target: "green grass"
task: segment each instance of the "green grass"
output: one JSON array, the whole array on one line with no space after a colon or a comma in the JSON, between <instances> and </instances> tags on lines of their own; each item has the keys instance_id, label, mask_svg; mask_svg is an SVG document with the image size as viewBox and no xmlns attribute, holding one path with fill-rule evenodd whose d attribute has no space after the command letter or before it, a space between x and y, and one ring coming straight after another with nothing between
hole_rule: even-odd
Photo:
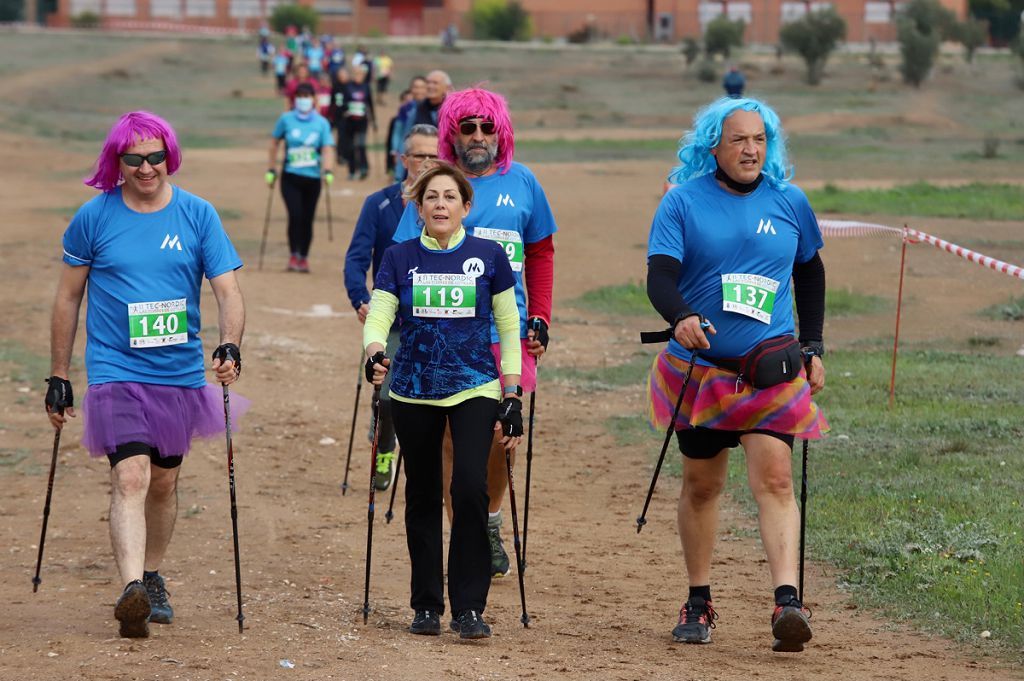
<instances>
[{"instance_id":1,"label":"green grass","mask_svg":"<svg viewBox=\"0 0 1024 681\"><path fill-rule=\"evenodd\" d=\"M889 301L881 297L856 293L851 289L826 289L826 318L854 316L875 313L889 308Z\"/></svg>"},{"instance_id":2,"label":"green grass","mask_svg":"<svg viewBox=\"0 0 1024 681\"><path fill-rule=\"evenodd\" d=\"M1019 220L1024 211L1024 187L1005 184L973 183L954 187L940 187L923 182L886 189L844 190L830 184L821 189L808 191L808 197L818 213L873 214L958 218L984 220Z\"/></svg>"},{"instance_id":3,"label":"green grass","mask_svg":"<svg viewBox=\"0 0 1024 681\"><path fill-rule=\"evenodd\" d=\"M5 371L12 381L20 383L28 383L41 390L46 385L42 382L50 375L50 358L46 355L33 352L17 341L9 340L0 340L0 371Z\"/></svg>"},{"instance_id":4,"label":"green grass","mask_svg":"<svg viewBox=\"0 0 1024 681\"><path fill-rule=\"evenodd\" d=\"M991 306L982 310L980 314L985 317L1003 321L1019 321L1024 319L1024 297L1011 297L1004 303Z\"/></svg>"},{"instance_id":5,"label":"green grass","mask_svg":"<svg viewBox=\"0 0 1024 681\"><path fill-rule=\"evenodd\" d=\"M656 316L647 295L645 286L634 282L623 284L607 286L585 292L582 296L574 300L570 304L581 309L608 315L621 316Z\"/></svg>"},{"instance_id":6,"label":"green grass","mask_svg":"<svg viewBox=\"0 0 1024 681\"><path fill-rule=\"evenodd\" d=\"M810 444L808 554L812 559L825 560L840 568L840 582L860 605L876 608L892 619L910 621L920 628L978 646L980 631L992 632L984 646L1008 659L1024 661L1024 590L1024 527L1021 523L1024 494L1024 456L1018 444L1024 435L1024 360L930 351L904 352L900 358L895 409L887 409L888 353L881 351L831 353L827 359L830 383L818 399L833 429L826 440ZM620 417L610 420L607 427L621 442L644 448L652 462L659 452L662 435L649 431L640 417ZM745 460L736 449L730 465L729 492L752 514L755 506L746 488ZM663 473L678 474L678 456L673 445ZM799 486L800 460L799 440L794 457L794 485Z\"/></svg>"},{"instance_id":7,"label":"green grass","mask_svg":"<svg viewBox=\"0 0 1024 681\"><path fill-rule=\"evenodd\" d=\"M624 362L597 368L552 367L544 369L546 378L560 382L582 391L589 392L613 389L628 386L640 385L646 380L646 376L653 360L654 352L638 351Z\"/></svg>"}]
</instances>

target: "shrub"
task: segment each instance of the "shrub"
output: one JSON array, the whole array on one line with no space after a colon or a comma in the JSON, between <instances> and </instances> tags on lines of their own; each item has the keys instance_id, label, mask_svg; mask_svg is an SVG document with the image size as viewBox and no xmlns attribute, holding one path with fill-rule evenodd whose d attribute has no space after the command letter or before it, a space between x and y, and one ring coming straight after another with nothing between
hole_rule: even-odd
<instances>
[{"instance_id":1,"label":"shrub","mask_svg":"<svg viewBox=\"0 0 1024 681\"><path fill-rule=\"evenodd\" d=\"M983 142L982 157L986 159L998 158L998 151L1000 144L1000 138L994 135L990 134L984 137Z\"/></svg>"},{"instance_id":2,"label":"shrub","mask_svg":"<svg viewBox=\"0 0 1024 681\"><path fill-rule=\"evenodd\" d=\"M700 62L697 69L697 77L701 82L710 83L717 81L718 77L718 72L713 61L706 59Z\"/></svg>"},{"instance_id":3,"label":"shrub","mask_svg":"<svg viewBox=\"0 0 1024 681\"><path fill-rule=\"evenodd\" d=\"M686 66L688 68L695 62L700 53L700 47L698 41L692 37L688 37L683 40L682 52L685 58Z\"/></svg>"},{"instance_id":4,"label":"shrub","mask_svg":"<svg viewBox=\"0 0 1024 681\"><path fill-rule=\"evenodd\" d=\"M780 35L783 47L797 53L803 58L807 67L807 83L811 85L819 84L828 58L835 49L838 42L844 39L846 34L846 22L832 7L810 12L798 20L783 26Z\"/></svg>"},{"instance_id":5,"label":"shrub","mask_svg":"<svg viewBox=\"0 0 1024 681\"><path fill-rule=\"evenodd\" d=\"M101 25L101 18L97 13L87 10L74 15L70 19L71 25L76 28L90 29L97 28Z\"/></svg>"},{"instance_id":6,"label":"shrub","mask_svg":"<svg viewBox=\"0 0 1024 681\"><path fill-rule=\"evenodd\" d=\"M312 32L316 33L320 19L320 15L314 8L295 4L284 4L275 6L270 17L270 26L279 33L284 33L289 26L300 27L307 26Z\"/></svg>"},{"instance_id":7,"label":"shrub","mask_svg":"<svg viewBox=\"0 0 1024 681\"><path fill-rule=\"evenodd\" d=\"M486 39L506 41L530 39L532 31L530 17L518 0L476 0L469 11L474 37L478 39Z\"/></svg>"},{"instance_id":8,"label":"shrub","mask_svg":"<svg viewBox=\"0 0 1024 681\"><path fill-rule=\"evenodd\" d=\"M911 21L901 22L898 31L902 61L900 69L905 82L919 88L930 72L939 48L940 40L938 35L922 33Z\"/></svg>"},{"instance_id":9,"label":"shrub","mask_svg":"<svg viewBox=\"0 0 1024 681\"><path fill-rule=\"evenodd\" d=\"M957 40L963 44L965 52L965 60L969 63L973 62L974 55L977 48L986 44L988 39L988 22L969 17L963 22L957 23L954 28L954 33Z\"/></svg>"},{"instance_id":10,"label":"shrub","mask_svg":"<svg viewBox=\"0 0 1024 681\"><path fill-rule=\"evenodd\" d=\"M745 30L745 23L741 20L732 21L724 15L720 15L706 25L704 37L705 53L708 58L712 57L716 54L721 54L726 60L730 57L732 48L743 46L743 34Z\"/></svg>"},{"instance_id":11,"label":"shrub","mask_svg":"<svg viewBox=\"0 0 1024 681\"><path fill-rule=\"evenodd\" d=\"M13 22L22 21L24 17L25 3L21 0L0 0L0 22Z\"/></svg>"},{"instance_id":12,"label":"shrub","mask_svg":"<svg viewBox=\"0 0 1024 681\"><path fill-rule=\"evenodd\" d=\"M582 44L591 42L597 40L599 37L598 31L591 25L585 25L567 35L567 42L574 44Z\"/></svg>"}]
</instances>

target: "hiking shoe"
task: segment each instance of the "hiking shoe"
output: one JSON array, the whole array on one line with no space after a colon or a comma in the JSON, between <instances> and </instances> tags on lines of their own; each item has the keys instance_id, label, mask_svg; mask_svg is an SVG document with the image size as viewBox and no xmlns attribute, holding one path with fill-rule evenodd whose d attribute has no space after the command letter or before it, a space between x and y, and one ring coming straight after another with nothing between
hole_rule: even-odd
<instances>
[{"instance_id":1,"label":"hiking shoe","mask_svg":"<svg viewBox=\"0 0 1024 681\"><path fill-rule=\"evenodd\" d=\"M440 635L441 631L440 617L438 612L429 610L416 610L414 617L409 627L410 634L425 635L435 636Z\"/></svg>"},{"instance_id":2,"label":"hiking shoe","mask_svg":"<svg viewBox=\"0 0 1024 681\"><path fill-rule=\"evenodd\" d=\"M505 551L500 533L500 525L494 526L489 525L487 530L491 556L491 573L493 578L501 578L507 576L510 572L510 563L508 555Z\"/></svg>"},{"instance_id":3,"label":"hiking shoe","mask_svg":"<svg viewBox=\"0 0 1024 681\"><path fill-rule=\"evenodd\" d=\"M299 257L297 260L296 267L294 271L302 273L309 273L310 271L308 261L305 257Z\"/></svg>"},{"instance_id":4,"label":"hiking shoe","mask_svg":"<svg viewBox=\"0 0 1024 681\"><path fill-rule=\"evenodd\" d=\"M393 452L378 452L376 462L376 469L374 479L374 485L377 490L382 491L387 490L392 482L394 473L394 465L395 453Z\"/></svg>"},{"instance_id":5,"label":"hiking shoe","mask_svg":"<svg viewBox=\"0 0 1024 681\"><path fill-rule=\"evenodd\" d=\"M786 605L776 605L771 620L774 639L772 646L773 652L803 652L805 643L813 638L809 623L811 614L795 596Z\"/></svg>"},{"instance_id":6,"label":"hiking shoe","mask_svg":"<svg viewBox=\"0 0 1024 681\"><path fill-rule=\"evenodd\" d=\"M464 610L451 620L450 624L450 628L458 633L461 639L478 639L489 638L491 635L491 628L485 623L480 614L473 610Z\"/></svg>"},{"instance_id":7,"label":"hiking shoe","mask_svg":"<svg viewBox=\"0 0 1024 681\"><path fill-rule=\"evenodd\" d=\"M170 624L173 619L173 609L168 600L168 593L165 587L164 579L158 574L145 574L143 581L149 600L151 609L149 617L149 622L165 624Z\"/></svg>"},{"instance_id":8,"label":"hiking shoe","mask_svg":"<svg viewBox=\"0 0 1024 681\"><path fill-rule=\"evenodd\" d=\"M134 580L127 585L116 603L114 614L119 623L119 635L124 638L145 638L149 636L148 621L151 609L146 587L141 580Z\"/></svg>"},{"instance_id":9,"label":"hiking shoe","mask_svg":"<svg viewBox=\"0 0 1024 681\"><path fill-rule=\"evenodd\" d=\"M713 608L711 600L706 600L699 596L692 596L680 609L678 624L672 631L673 641L678 642L696 644L706 644L711 642L710 630L715 628L715 621L719 617Z\"/></svg>"},{"instance_id":10,"label":"hiking shoe","mask_svg":"<svg viewBox=\"0 0 1024 681\"><path fill-rule=\"evenodd\" d=\"M292 272L296 272L300 270L298 268L299 264L299 258L295 255L291 255L289 259L287 267L287 271Z\"/></svg>"}]
</instances>

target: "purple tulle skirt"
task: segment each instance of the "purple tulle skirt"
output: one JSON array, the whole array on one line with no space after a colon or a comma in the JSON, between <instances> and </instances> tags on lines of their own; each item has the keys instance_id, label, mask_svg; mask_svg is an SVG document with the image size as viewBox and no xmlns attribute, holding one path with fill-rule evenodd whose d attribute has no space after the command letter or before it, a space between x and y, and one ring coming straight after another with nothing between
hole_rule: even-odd
<instances>
[{"instance_id":1,"label":"purple tulle skirt","mask_svg":"<svg viewBox=\"0 0 1024 681\"><path fill-rule=\"evenodd\" d=\"M161 457L182 456L189 453L192 437L209 437L225 433L223 390L220 386L208 384L202 388L189 388L128 382L115 382L91 386L87 389L82 406L84 425L82 443L94 458L115 452L118 445L134 442L141 442L157 448ZM237 419L249 409L250 401L232 392L230 405L233 431L237 426Z\"/></svg>"}]
</instances>

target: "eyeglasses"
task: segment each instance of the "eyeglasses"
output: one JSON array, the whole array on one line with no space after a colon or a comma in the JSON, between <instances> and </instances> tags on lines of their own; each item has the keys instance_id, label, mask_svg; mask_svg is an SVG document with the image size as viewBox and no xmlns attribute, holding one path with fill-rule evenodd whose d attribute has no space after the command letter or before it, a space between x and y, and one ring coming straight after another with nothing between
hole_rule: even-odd
<instances>
[{"instance_id":1,"label":"eyeglasses","mask_svg":"<svg viewBox=\"0 0 1024 681\"><path fill-rule=\"evenodd\" d=\"M459 123L460 133L464 135L471 135L475 133L478 128L484 135L491 135L495 133L496 127L495 123L492 121L484 121L480 122L470 121L463 121Z\"/></svg>"},{"instance_id":2,"label":"eyeglasses","mask_svg":"<svg viewBox=\"0 0 1024 681\"><path fill-rule=\"evenodd\" d=\"M167 153L166 150L161 150L146 155L125 153L120 156L121 160L129 167L141 167L144 161L149 163L150 166L155 166L161 164L165 161Z\"/></svg>"},{"instance_id":3,"label":"eyeglasses","mask_svg":"<svg viewBox=\"0 0 1024 681\"><path fill-rule=\"evenodd\" d=\"M406 158L411 158L416 160L422 162L426 160L434 160L438 159L438 155L432 154L418 153L420 154L406 154Z\"/></svg>"}]
</instances>

